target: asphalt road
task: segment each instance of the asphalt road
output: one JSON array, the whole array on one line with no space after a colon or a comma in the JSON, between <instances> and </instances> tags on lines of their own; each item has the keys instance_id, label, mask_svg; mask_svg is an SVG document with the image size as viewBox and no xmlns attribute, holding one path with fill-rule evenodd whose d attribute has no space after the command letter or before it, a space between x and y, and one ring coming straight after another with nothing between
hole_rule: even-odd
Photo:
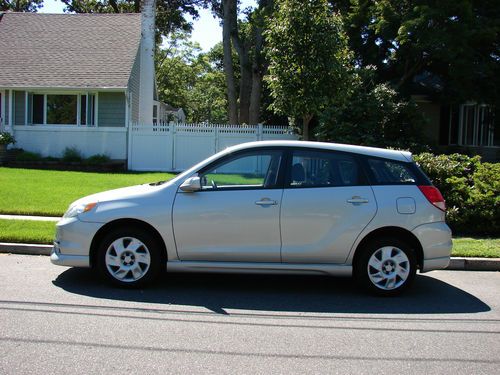
<instances>
[{"instance_id":1,"label":"asphalt road","mask_svg":"<svg viewBox=\"0 0 500 375\"><path fill-rule=\"evenodd\" d=\"M398 298L378 298L367 295L352 286L349 279L285 276L242 276L187 274L168 275L156 286L143 290L121 290L100 284L91 271L53 266L45 256L0 255L0 374L85 374L124 373L129 374L204 373L225 374L294 373L355 374L499 374L500 367L500 272L437 271L417 276L413 290Z\"/></svg>"}]
</instances>

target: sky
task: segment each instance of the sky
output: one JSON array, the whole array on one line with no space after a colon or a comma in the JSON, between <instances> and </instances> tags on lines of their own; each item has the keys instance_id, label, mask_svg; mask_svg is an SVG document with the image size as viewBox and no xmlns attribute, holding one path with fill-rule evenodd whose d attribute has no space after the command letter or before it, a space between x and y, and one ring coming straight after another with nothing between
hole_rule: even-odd
<instances>
[{"instance_id":1,"label":"sky","mask_svg":"<svg viewBox=\"0 0 500 375\"><path fill-rule=\"evenodd\" d=\"M207 51L217 43L222 40L222 29L219 24L219 20L214 18L209 10L201 9L199 12L201 17L196 21L194 21L194 28L192 34L192 40L198 42L203 50L203 51ZM44 0L44 7L38 12L45 13L63 13L64 5L60 0ZM241 0L242 8L245 8L249 6L255 7L257 1L253 0Z\"/></svg>"}]
</instances>

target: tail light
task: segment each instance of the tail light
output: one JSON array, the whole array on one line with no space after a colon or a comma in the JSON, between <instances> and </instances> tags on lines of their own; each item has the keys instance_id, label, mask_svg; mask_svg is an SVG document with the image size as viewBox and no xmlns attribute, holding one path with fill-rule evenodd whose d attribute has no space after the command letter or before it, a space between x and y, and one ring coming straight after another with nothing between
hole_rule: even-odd
<instances>
[{"instance_id":1,"label":"tail light","mask_svg":"<svg viewBox=\"0 0 500 375\"><path fill-rule=\"evenodd\" d=\"M431 203L436 207L443 211L447 210L446 209L445 201L442 195L438 189L434 186L421 186L417 186L420 190L430 203Z\"/></svg>"}]
</instances>

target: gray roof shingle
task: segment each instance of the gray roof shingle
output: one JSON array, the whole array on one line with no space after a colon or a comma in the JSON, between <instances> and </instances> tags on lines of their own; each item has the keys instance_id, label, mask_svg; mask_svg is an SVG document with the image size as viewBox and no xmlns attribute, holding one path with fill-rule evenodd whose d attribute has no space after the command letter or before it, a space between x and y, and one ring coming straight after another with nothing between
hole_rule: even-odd
<instances>
[{"instance_id":1,"label":"gray roof shingle","mask_svg":"<svg viewBox=\"0 0 500 375\"><path fill-rule=\"evenodd\" d=\"M123 88L127 86L141 38L141 14L47 14L25 13L4 13L0 18L0 87L104 88Z\"/></svg>"}]
</instances>

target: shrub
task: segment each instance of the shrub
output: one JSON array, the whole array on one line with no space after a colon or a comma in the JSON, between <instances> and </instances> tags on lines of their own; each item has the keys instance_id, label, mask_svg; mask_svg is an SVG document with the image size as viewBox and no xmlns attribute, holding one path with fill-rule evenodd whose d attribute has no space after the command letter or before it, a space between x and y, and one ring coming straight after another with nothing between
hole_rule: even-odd
<instances>
[{"instance_id":1,"label":"shrub","mask_svg":"<svg viewBox=\"0 0 500 375\"><path fill-rule=\"evenodd\" d=\"M81 152L75 147L66 147L63 153L62 161L67 162L81 162L83 159Z\"/></svg>"},{"instance_id":2,"label":"shrub","mask_svg":"<svg viewBox=\"0 0 500 375\"><path fill-rule=\"evenodd\" d=\"M386 84L376 84L372 78L372 73L368 70L358 72L360 76L355 76L351 86L336 103L324 111L321 117L317 135L319 139L333 142L399 149L409 149L413 152L429 151L430 147L421 130L426 121L415 103L400 98L396 91Z\"/></svg>"},{"instance_id":3,"label":"shrub","mask_svg":"<svg viewBox=\"0 0 500 375\"><path fill-rule=\"evenodd\" d=\"M42 158L40 154L32 152L25 151L21 151L16 157L16 161L29 162L38 161L42 160Z\"/></svg>"},{"instance_id":4,"label":"shrub","mask_svg":"<svg viewBox=\"0 0 500 375\"><path fill-rule=\"evenodd\" d=\"M4 145L15 144L16 142L15 138L9 133L7 132L0 132L0 145Z\"/></svg>"},{"instance_id":5,"label":"shrub","mask_svg":"<svg viewBox=\"0 0 500 375\"><path fill-rule=\"evenodd\" d=\"M481 163L479 156L471 157L459 154L445 155L434 155L425 153L419 155L415 155L415 159L433 182L440 190L446 200L448 209L447 214L447 220L454 232L465 234L476 234L496 236L500 235L500 163Z\"/></svg>"},{"instance_id":6,"label":"shrub","mask_svg":"<svg viewBox=\"0 0 500 375\"><path fill-rule=\"evenodd\" d=\"M106 163L110 161L110 157L108 155L102 154L95 154L97 155L93 155L86 159L85 162L89 165L98 165Z\"/></svg>"}]
</instances>

